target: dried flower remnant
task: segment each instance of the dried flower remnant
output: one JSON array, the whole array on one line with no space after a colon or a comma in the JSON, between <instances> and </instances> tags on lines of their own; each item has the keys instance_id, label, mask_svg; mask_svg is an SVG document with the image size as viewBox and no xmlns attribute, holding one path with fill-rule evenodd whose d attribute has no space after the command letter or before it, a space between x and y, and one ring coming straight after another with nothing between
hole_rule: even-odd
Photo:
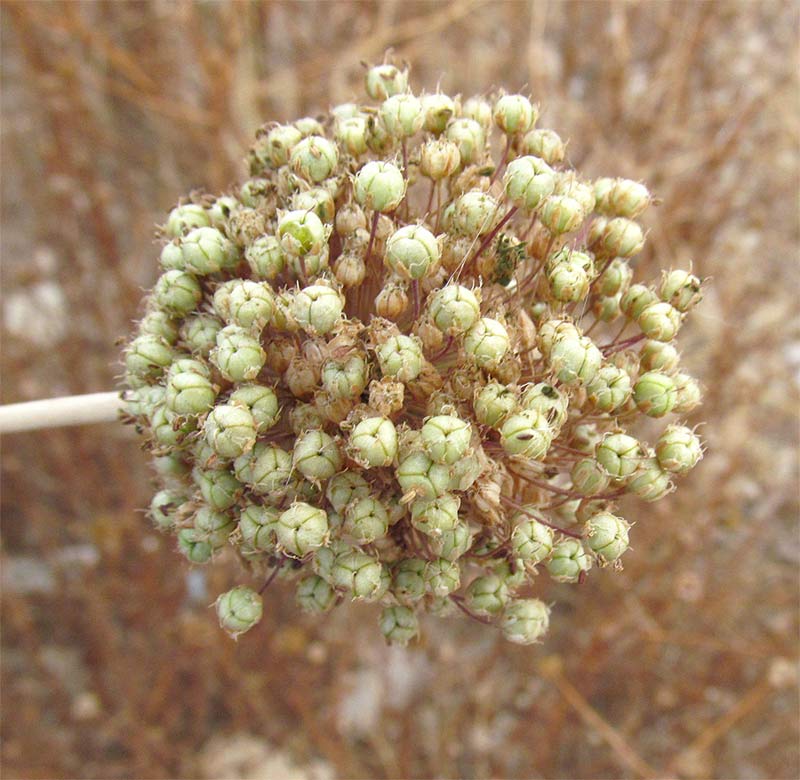
<instances>
[{"instance_id":1,"label":"dried flower remnant","mask_svg":"<svg viewBox=\"0 0 800 780\"><path fill-rule=\"evenodd\" d=\"M156 461L159 483L149 514L157 529L176 535L178 548L194 564L208 563L226 546L236 551L253 578L297 578L297 604L309 612L325 612L345 599L381 602L380 630L389 642L405 644L419 635L419 612L441 613L445 602L523 645L540 641L550 622L550 608L534 596L537 573L565 583L581 583L595 566L620 568L632 525L618 514L618 500L627 493L648 502L662 498L702 456L701 440L675 416L692 410L700 400L699 386L681 370L674 340L684 319L702 298L702 281L686 270L671 270L649 284L634 280L634 259L647 238L636 219L654 201L644 184L620 178L586 181L564 166L564 144L554 131L535 127L539 108L522 94L458 99L441 94L413 96L406 71L387 63L367 70L366 88L372 104L335 106L328 120L271 126L259 134L248 158L251 177L233 192L182 202L171 211L163 228L162 274L146 300L144 317L124 353L127 417L140 430ZM256 625L262 613L263 594L241 583L216 601L220 622L235 637ZM634 425L643 418L667 419L654 448L635 436Z\"/></svg>"}]
</instances>

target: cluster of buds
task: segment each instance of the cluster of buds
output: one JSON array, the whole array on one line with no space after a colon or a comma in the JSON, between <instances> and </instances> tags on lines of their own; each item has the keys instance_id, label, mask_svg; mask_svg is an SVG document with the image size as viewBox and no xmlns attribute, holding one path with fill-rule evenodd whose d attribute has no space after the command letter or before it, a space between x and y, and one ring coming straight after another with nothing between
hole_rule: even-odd
<instances>
[{"instance_id":1,"label":"cluster of buds","mask_svg":"<svg viewBox=\"0 0 800 780\"><path fill-rule=\"evenodd\" d=\"M548 629L550 607L534 595L537 574L565 583L581 583L593 567L617 567L628 546L630 525L616 510L625 494L655 502L703 456L698 435L674 417L651 446L629 432L640 418L688 414L700 401L699 385L681 369L674 339L686 315L701 298L701 281L689 271L669 270L657 284L634 283L634 264L647 239L636 219L653 201L645 185L626 179L583 180L565 165L565 145L554 131L537 128L538 107L521 94L469 98L409 92L407 70L385 63L366 70L366 89L372 104L339 104L326 116L264 126L249 153L250 178L233 192L216 197L198 194L174 208L162 229L161 275L147 299L145 313L124 355L127 417L143 433L161 483L149 511L157 528L175 535L180 550L192 563L205 564L227 547L238 555L250 581L218 597L217 609L222 626L235 636L254 626L263 615L262 591L276 577L295 580L299 607L319 614L346 600L380 603L380 630L390 642L405 644L418 634L418 614L460 612L497 628L513 643L536 643Z\"/></svg>"}]
</instances>

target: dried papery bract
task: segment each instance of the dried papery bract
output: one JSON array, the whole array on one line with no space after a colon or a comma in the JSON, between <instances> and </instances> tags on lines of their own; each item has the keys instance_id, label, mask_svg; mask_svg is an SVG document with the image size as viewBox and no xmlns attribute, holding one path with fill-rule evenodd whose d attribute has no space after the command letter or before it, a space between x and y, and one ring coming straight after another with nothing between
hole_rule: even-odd
<instances>
[{"instance_id":1,"label":"dried papery bract","mask_svg":"<svg viewBox=\"0 0 800 780\"><path fill-rule=\"evenodd\" d=\"M319 614L344 601L381 602L380 629L387 641L403 645L419 635L421 612L442 614L444 602L520 644L540 642L550 622L550 607L534 596L539 572L564 583L582 582L594 566L620 569L632 526L617 514L616 501L626 493L644 501L659 500L703 457L696 432L674 418L699 404L700 386L680 368L675 336L702 296L702 281L689 270L667 270L660 280L635 280L635 257L646 245L646 232L636 220L654 201L646 185L623 177L586 181L564 165L565 145L554 130L535 127L539 107L523 94L463 99L409 92L407 69L389 63L366 69L365 84L372 103L336 106L327 119L266 126L248 155L250 177L232 192L175 207L165 219L158 277L124 357L127 411L153 453L159 484L148 514L157 529L177 536L177 547L193 564L209 563L226 546L238 553L252 582L238 585L216 600L220 624L235 637L253 628L268 603L254 577L297 579L297 605ZM653 448L635 433L636 422L647 417L667 420Z\"/></svg>"}]
</instances>

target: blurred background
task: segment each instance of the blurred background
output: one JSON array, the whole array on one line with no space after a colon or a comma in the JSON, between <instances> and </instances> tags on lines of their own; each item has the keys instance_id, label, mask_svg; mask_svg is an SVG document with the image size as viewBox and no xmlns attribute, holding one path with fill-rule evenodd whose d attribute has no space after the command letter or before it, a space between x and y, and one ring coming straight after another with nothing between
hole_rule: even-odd
<instances>
[{"instance_id":1,"label":"blurred background","mask_svg":"<svg viewBox=\"0 0 800 780\"><path fill-rule=\"evenodd\" d=\"M128 334L143 292L157 277L154 225L192 187L218 193L244 174L243 156L256 128L268 119L287 121L362 95L363 61L380 61L388 47L412 64L413 88L472 94L498 86L530 92L543 106L540 124L570 138L569 159L585 176L616 175L645 180L662 202L646 216L651 235L640 269L647 279L661 266L694 264L695 273L712 278L706 298L681 334L685 365L706 387L705 404L689 422L704 422L708 456L671 497L655 505L630 502L622 512L637 523L623 573L597 570L581 588L542 581L541 598L557 602L546 643L532 648L510 646L496 633L462 619L426 620L421 641L407 650L384 647L370 607L343 607L319 620L298 615L290 588L275 584L268 593L265 621L236 644L217 628L210 601L239 576L233 563L192 572L167 539L152 532L142 512L152 493L146 457L131 430L114 424L3 437L2 448L2 771L5 777L140 778L603 778L607 777L798 778L798 392L800 381L798 226L798 31L800 8L795 2L493 2L489 0L350 2L3 2L0 8L2 87L2 402L114 388L119 340Z\"/></svg>"}]
</instances>

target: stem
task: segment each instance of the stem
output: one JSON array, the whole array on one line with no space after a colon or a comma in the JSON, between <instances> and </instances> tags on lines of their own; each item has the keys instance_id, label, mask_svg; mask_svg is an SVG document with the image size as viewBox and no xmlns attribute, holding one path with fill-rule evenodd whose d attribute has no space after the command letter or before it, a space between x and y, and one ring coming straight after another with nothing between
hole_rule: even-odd
<instances>
[{"instance_id":1,"label":"stem","mask_svg":"<svg viewBox=\"0 0 800 780\"><path fill-rule=\"evenodd\" d=\"M454 594L449 597L457 607L469 617L474 620L487 625L491 625L493 622L490 618L477 615L467 608L463 602L463 598Z\"/></svg>"},{"instance_id":2,"label":"stem","mask_svg":"<svg viewBox=\"0 0 800 780\"><path fill-rule=\"evenodd\" d=\"M501 496L501 500L520 511L521 511L544 525L565 535L574 538L579 539L583 538L582 535L562 528L552 523L544 518L540 515L535 513L528 509L522 504L505 496Z\"/></svg>"},{"instance_id":3,"label":"stem","mask_svg":"<svg viewBox=\"0 0 800 780\"><path fill-rule=\"evenodd\" d=\"M105 392L40 400L0 406L0 433L6 433L94 423L115 421L125 406L118 392Z\"/></svg>"},{"instance_id":4,"label":"stem","mask_svg":"<svg viewBox=\"0 0 800 780\"><path fill-rule=\"evenodd\" d=\"M511 135L507 133L505 148L501 159L490 179L490 185L494 183L507 161L511 145Z\"/></svg>"},{"instance_id":5,"label":"stem","mask_svg":"<svg viewBox=\"0 0 800 780\"><path fill-rule=\"evenodd\" d=\"M365 264L368 268L371 257L371 253L377 229L380 213L380 212L376 210L373 216L370 235L365 257Z\"/></svg>"},{"instance_id":6,"label":"stem","mask_svg":"<svg viewBox=\"0 0 800 780\"><path fill-rule=\"evenodd\" d=\"M502 228L514 215L517 211L519 207L513 206L498 224L486 237L473 256L470 262L474 262L482 253L486 249Z\"/></svg>"}]
</instances>

